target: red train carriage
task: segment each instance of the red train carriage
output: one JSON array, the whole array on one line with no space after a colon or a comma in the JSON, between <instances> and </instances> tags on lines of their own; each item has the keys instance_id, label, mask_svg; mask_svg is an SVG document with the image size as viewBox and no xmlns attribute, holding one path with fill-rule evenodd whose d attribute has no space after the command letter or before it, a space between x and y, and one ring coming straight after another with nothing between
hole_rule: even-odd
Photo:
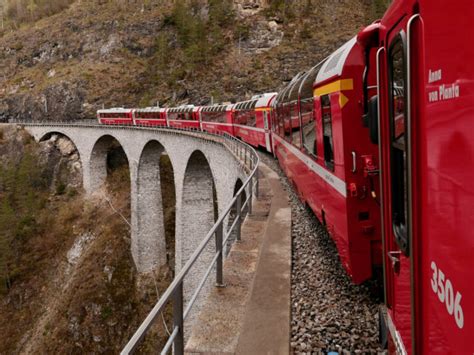
<instances>
[{"instance_id":1,"label":"red train carriage","mask_svg":"<svg viewBox=\"0 0 474 355\"><path fill-rule=\"evenodd\" d=\"M311 119L313 120L312 110L313 100L312 93L307 97L302 100L298 100L302 89L301 85L304 83L308 83L307 77L309 76L311 71L305 73L299 73L279 95L278 115L283 115L282 126L286 134L291 134L292 131L300 128L300 110L301 112L301 120L303 125L307 125ZM311 91L312 82L309 86L309 91Z\"/></svg>"},{"instance_id":2,"label":"red train carriage","mask_svg":"<svg viewBox=\"0 0 474 355\"><path fill-rule=\"evenodd\" d=\"M295 79L277 96L274 106L275 110L273 128L274 152L286 174L295 187L302 201L308 205L327 228L336 243L342 263L354 282L359 283L371 277L374 270L381 266L380 221L380 213L377 199L378 181L374 176L378 150L376 145L370 142L367 129L364 124L364 79L364 51L353 38L324 61Z\"/></svg>"},{"instance_id":3,"label":"red train carriage","mask_svg":"<svg viewBox=\"0 0 474 355\"><path fill-rule=\"evenodd\" d=\"M166 108L152 107L137 109L134 110L134 120L136 125L141 125L162 126L167 126L166 112Z\"/></svg>"},{"instance_id":4,"label":"red train carriage","mask_svg":"<svg viewBox=\"0 0 474 355\"><path fill-rule=\"evenodd\" d=\"M385 270L385 310L382 314L383 334L387 335L390 352L421 354L474 354L474 231L474 184L474 76L472 61L474 54L472 17L474 6L471 1L465 0L450 3L422 0L395 0L379 24L370 27L359 34L359 43L378 51L376 60L371 66L378 76L378 114L375 106L369 119L374 141L380 142L383 201L383 251ZM377 106L377 100L372 100L372 105ZM377 136L378 122L381 131Z\"/></svg>"},{"instance_id":5,"label":"red train carriage","mask_svg":"<svg viewBox=\"0 0 474 355\"><path fill-rule=\"evenodd\" d=\"M102 109L97 111L97 118L99 123L103 124L130 125L134 125L133 118L133 109L119 108L112 108L110 109Z\"/></svg>"},{"instance_id":6,"label":"red train carriage","mask_svg":"<svg viewBox=\"0 0 474 355\"><path fill-rule=\"evenodd\" d=\"M229 134L234 135L232 116L232 109L233 105L221 105L205 106L200 108L199 113L201 124L202 130L212 133L221 133L225 132Z\"/></svg>"},{"instance_id":7,"label":"red train carriage","mask_svg":"<svg viewBox=\"0 0 474 355\"><path fill-rule=\"evenodd\" d=\"M180 107L167 109L166 112L168 123L170 127L184 128L201 129L200 125L199 114L199 107L192 105L186 105Z\"/></svg>"},{"instance_id":8,"label":"red train carriage","mask_svg":"<svg viewBox=\"0 0 474 355\"><path fill-rule=\"evenodd\" d=\"M259 146L265 148L268 152L272 152L271 133L271 106L272 102L276 96L276 93L267 93L262 95L256 96L251 100L237 103L233 106L233 112L234 132L235 136L256 147Z\"/></svg>"}]
</instances>

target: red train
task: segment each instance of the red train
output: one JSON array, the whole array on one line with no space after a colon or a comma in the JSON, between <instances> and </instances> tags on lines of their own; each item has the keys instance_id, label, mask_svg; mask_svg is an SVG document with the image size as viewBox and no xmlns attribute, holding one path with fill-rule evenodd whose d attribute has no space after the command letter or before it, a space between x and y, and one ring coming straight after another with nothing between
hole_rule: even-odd
<instances>
[{"instance_id":1,"label":"red train","mask_svg":"<svg viewBox=\"0 0 474 355\"><path fill-rule=\"evenodd\" d=\"M112 108L110 109L102 109L97 112L97 118L99 122L103 124L120 125L134 125L134 120L133 109L117 108Z\"/></svg>"},{"instance_id":2,"label":"red train","mask_svg":"<svg viewBox=\"0 0 474 355\"><path fill-rule=\"evenodd\" d=\"M254 96L251 100L237 103L233 107L233 117L234 135L251 145L264 148L270 153L272 148L271 143L271 124L270 120L272 107L271 108L272 103L276 96L276 93L268 93L266 94Z\"/></svg>"},{"instance_id":3,"label":"red train","mask_svg":"<svg viewBox=\"0 0 474 355\"><path fill-rule=\"evenodd\" d=\"M340 257L343 265L355 283L363 282L372 276L373 272L382 268L380 226L380 211L378 203L378 182L376 170L378 147L370 142L368 129L364 124L364 106L360 104L364 99L364 49L353 38L326 59L307 72L297 76L276 98L273 125L274 152L287 176L294 186L301 200L311 208L336 242Z\"/></svg>"},{"instance_id":4,"label":"red train","mask_svg":"<svg viewBox=\"0 0 474 355\"><path fill-rule=\"evenodd\" d=\"M474 354L474 314L474 241L473 224L474 190L472 183L474 176L474 72L470 60L474 55L474 48L468 40L473 33L472 20L474 5L471 1L461 0L451 4L425 0L399 0L393 2L381 21L358 33L358 42L371 54L367 64L377 79L377 94L370 100L368 120L373 142L378 144L381 164L382 204L382 227L386 313L382 318L391 352L404 352L416 354L441 353Z\"/></svg>"},{"instance_id":5,"label":"red train","mask_svg":"<svg viewBox=\"0 0 474 355\"><path fill-rule=\"evenodd\" d=\"M381 20L367 27L323 61L307 71L299 74L279 94L265 94L237 104L196 107L99 110L98 119L103 124L141 124L199 129L215 133L225 132L274 154L303 202L311 208L335 241L343 266L355 283L363 282L377 273L383 275L385 301L380 313L381 339L391 353L414 354L445 353L474 354L474 345L469 336L474 334L474 236L471 230L474 220L470 209L474 207L474 123L474 72L468 58L474 58L474 47L464 41L473 32L469 15L474 13L474 3L462 0L451 6L427 0L395 0Z\"/></svg>"},{"instance_id":6,"label":"red train","mask_svg":"<svg viewBox=\"0 0 474 355\"><path fill-rule=\"evenodd\" d=\"M212 133L220 133L225 132L234 136L233 115L232 109L233 105L229 104L230 105L219 105L205 106L200 108L199 113L200 118L201 122L201 126L202 130Z\"/></svg>"}]
</instances>

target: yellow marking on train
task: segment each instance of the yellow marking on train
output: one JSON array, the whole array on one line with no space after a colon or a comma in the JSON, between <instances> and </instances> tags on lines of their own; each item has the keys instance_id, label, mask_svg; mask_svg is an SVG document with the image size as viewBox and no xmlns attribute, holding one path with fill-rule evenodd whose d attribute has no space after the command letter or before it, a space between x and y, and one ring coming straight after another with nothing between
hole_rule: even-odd
<instances>
[{"instance_id":1,"label":"yellow marking on train","mask_svg":"<svg viewBox=\"0 0 474 355\"><path fill-rule=\"evenodd\" d=\"M255 111L265 111L270 109L266 107L265 107L261 108L256 108Z\"/></svg>"},{"instance_id":2,"label":"yellow marking on train","mask_svg":"<svg viewBox=\"0 0 474 355\"><path fill-rule=\"evenodd\" d=\"M314 89L314 93L313 91L314 96L321 96L336 92L339 92L345 90L353 90L353 79L341 79L318 88Z\"/></svg>"},{"instance_id":3,"label":"yellow marking on train","mask_svg":"<svg viewBox=\"0 0 474 355\"><path fill-rule=\"evenodd\" d=\"M341 91L339 98L339 102L341 110L345 105L346 105L349 100Z\"/></svg>"}]
</instances>

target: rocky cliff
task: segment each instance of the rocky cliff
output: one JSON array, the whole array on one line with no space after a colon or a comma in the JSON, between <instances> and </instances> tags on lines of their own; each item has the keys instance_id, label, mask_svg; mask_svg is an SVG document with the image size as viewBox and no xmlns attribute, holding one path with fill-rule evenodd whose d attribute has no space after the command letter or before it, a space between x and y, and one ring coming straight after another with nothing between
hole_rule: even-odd
<instances>
[{"instance_id":1,"label":"rocky cliff","mask_svg":"<svg viewBox=\"0 0 474 355\"><path fill-rule=\"evenodd\" d=\"M102 196L93 201L84 199L81 187L81 166L74 145L65 137L54 135L38 145L25 131L13 126L1 126L0 131L0 331L2 335L0 354L25 353L118 353L132 335L171 280L174 267L165 267L151 275L139 276L135 269L130 250L130 184L128 170L120 151L110 153L108 183ZM163 346L162 336L166 333L161 321L154 331L159 333L144 344L144 350ZM169 228L173 228L173 221L168 221Z\"/></svg>"},{"instance_id":2,"label":"rocky cliff","mask_svg":"<svg viewBox=\"0 0 474 355\"><path fill-rule=\"evenodd\" d=\"M98 108L117 106L173 105L179 103L205 104L212 101L243 100L255 93L277 90L295 74L315 64L356 33L363 26L374 20L379 14L374 4L381 1L357 0L240 0L164 1L80 0L53 15L22 24L18 29L6 28L0 33L0 113L0 119L66 120L92 118Z\"/></svg>"}]
</instances>

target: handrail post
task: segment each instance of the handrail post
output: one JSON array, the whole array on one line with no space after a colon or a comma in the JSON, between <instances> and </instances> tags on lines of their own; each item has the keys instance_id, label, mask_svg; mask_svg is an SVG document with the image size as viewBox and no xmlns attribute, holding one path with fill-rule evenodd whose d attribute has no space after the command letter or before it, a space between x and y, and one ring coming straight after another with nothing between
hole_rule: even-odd
<instances>
[{"instance_id":1,"label":"handrail post","mask_svg":"<svg viewBox=\"0 0 474 355\"><path fill-rule=\"evenodd\" d=\"M217 228L215 233L216 247L216 251L219 255L216 261L216 286L218 287L222 287L224 286L223 279L223 223L220 223Z\"/></svg>"},{"instance_id":2,"label":"handrail post","mask_svg":"<svg viewBox=\"0 0 474 355\"><path fill-rule=\"evenodd\" d=\"M253 189L253 178L250 178L249 185L249 195L248 210L248 214L251 215L252 215L252 207Z\"/></svg>"},{"instance_id":3,"label":"handrail post","mask_svg":"<svg viewBox=\"0 0 474 355\"><path fill-rule=\"evenodd\" d=\"M241 240L241 227L242 199L242 194L238 194L237 196L236 207L236 217L234 218L237 218L236 227L236 240L239 241Z\"/></svg>"},{"instance_id":4,"label":"handrail post","mask_svg":"<svg viewBox=\"0 0 474 355\"><path fill-rule=\"evenodd\" d=\"M178 333L174 342L173 353L176 355L180 355L184 354L184 334L183 327L184 323L183 316L183 282L180 282L175 291L173 295L173 329L177 327L178 329Z\"/></svg>"},{"instance_id":5,"label":"handrail post","mask_svg":"<svg viewBox=\"0 0 474 355\"><path fill-rule=\"evenodd\" d=\"M259 197L259 170L258 165L255 172L256 186L256 190L255 192L257 200Z\"/></svg>"}]
</instances>

